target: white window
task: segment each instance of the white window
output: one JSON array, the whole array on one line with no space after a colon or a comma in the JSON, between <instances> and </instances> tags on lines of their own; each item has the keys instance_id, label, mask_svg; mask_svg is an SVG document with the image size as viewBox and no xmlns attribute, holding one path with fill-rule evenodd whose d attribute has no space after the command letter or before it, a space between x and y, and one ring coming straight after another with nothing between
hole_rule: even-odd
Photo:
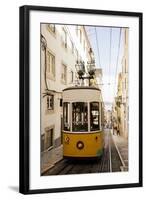
<instances>
[{"instance_id":1,"label":"white window","mask_svg":"<svg viewBox=\"0 0 146 200\"><path fill-rule=\"evenodd\" d=\"M80 28L80 43L82 43L82 30Z\"/></svg>"},{"instance_id":2,"label":"white window","mask_svg":"<svg viewBox=\"0 0 146 200\"><path fill-rule=\"evenodd\" d=\"M67 83L67 66L63 64L62 65L61 77L61 81L65 84Z\"/></svg>"},{"instance_id":3,"label":"white window","mask_svg":"<svg viewBox=\"0 0 146 200\"><path fill-rule=\"evenodd\" d=\"M53 110L54 108L54 95L47 95L47 110Z\"/></svg>"},{"instance_id":4,"label":"white window","mask_svg":"<svg viewBox=\"0 0 146 200\"><path fill-rule=\"evenodd\" d=\"M67 49L67 33L65 29L63 27L62 32L62 43L65 49L66 47Z\"/></svg>"},{"instance_id":5,"label":"white window","mask_svg":"<svg viewBox=\"0 0 146 200\"><path fill-rule=\"evenodd\" d=\"M47 71L48 75L52 78L55 78L55 56L51 53L48 51L47 54Z\"/></svg>"},{"instance_id":6,"label":"white window","mask_svg":"<svg viewBox=\"0 0 146 200\"><path fill-rule=\"evenodd\" d=\"M55 33L56 29L55 31L55 25L53 24L48 24L48 27L51 32Z\"/></svg>"},{"instance_id":7,"label":"white window","mask_svg":"<svg viewBox=\"0 0 146 200\"><path fill-rule=\"evenodd\" d=\"M72 41L71 42L71 49L73 55L74 53L74 45Z\"/></svg>"},{"instance_id":8,"label":"white window","mask_svg":"<svg viewBox=\"0 0 146 200\"><path fill-rule=\"evenodd\" d=\"M74 72L72 71L70 72L71 76L71 83L73 83L74 79Z\"/></svg>"}]
</instances>

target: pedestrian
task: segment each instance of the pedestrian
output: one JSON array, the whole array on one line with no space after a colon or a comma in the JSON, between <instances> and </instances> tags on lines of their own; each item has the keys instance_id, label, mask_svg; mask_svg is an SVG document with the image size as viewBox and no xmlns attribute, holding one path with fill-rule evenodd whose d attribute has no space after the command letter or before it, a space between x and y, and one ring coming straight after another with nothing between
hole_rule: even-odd
<instances>
[{"instance_id":1,"label":"pedestrian","mask_svg":"<svg viewBox=\"0 0 146 200\"><path fill-rule=\"evenodd\" d=\"M117 135L120 136L120 131L119 126L118 124L117 131Z\"/></svg>"},{"instance_id":2,"label":"pedestrian","mask_svg":"<svg viewBox=\"0 0 146 200\"><path fill-rule=\"evenodd\" d=\"M113 135L116 135L117 133L117 126L116 122L114 122L113 129Z\"/></svg>"}]
</instances>

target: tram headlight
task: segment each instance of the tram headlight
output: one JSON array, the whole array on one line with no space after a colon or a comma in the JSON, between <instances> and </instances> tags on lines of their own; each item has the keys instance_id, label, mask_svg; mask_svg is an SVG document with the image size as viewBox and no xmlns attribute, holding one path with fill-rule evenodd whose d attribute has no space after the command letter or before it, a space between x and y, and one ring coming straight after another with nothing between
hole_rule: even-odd
<instances>
[{"instance_id":1,"label":"tram headlight","mask_svg":"<svg viewBox=\"0 0 146 200\"><path fill-rule=\"evenodd\" d=\"M66 144L69 144L70 138L67 136L65 136L64 140Z\"/></svg>"},{"instance_id":2,"label":"tram headlight","mask_svg":"<svg viewBox=\"0 0 146 200\"><path fill-rule=\"evenodd\" d=\"M76 147L80 150L84 148L84 143L82 141L78 141L76 145Z\"/></svg>"}]
</instances>

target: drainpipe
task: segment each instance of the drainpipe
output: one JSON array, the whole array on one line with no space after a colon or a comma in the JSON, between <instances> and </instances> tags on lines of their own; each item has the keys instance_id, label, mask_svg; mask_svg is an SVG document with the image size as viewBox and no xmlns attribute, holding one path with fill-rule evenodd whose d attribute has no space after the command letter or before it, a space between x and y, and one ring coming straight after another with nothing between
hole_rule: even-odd
<instances>
[{"instance_id":1,"label":"drainpipe","mask_svg":"<svg viewBox=\"0 0 146 200\"><path fill-rule=\"evenodd\" d=\"M47 83L47 77L46 79L47 69L47 42L44 36L41 34L41 45L43 52L44 50L45 58L45 64L44 77L46 89L45 90L49 91Z\"/></svg>"}]
</instances>

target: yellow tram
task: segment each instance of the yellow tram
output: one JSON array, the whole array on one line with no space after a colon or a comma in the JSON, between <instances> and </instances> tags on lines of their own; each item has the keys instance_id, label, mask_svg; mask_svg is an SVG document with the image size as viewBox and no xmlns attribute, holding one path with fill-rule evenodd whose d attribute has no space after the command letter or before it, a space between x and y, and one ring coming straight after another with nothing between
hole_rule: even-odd
<instances>
[{"instance_id":1,"label":"yellow tram","mask_svg":"<svg viewBox=\"0 0 146 200\"><path fill-rule=\"evenodd\" d=\"M100 89L95 87L87 86L77 86L75 87L70 87L63 90L63 128L62 132L63 138L63 154L64 158L90 158L101 157L103 153L103 141L102 120L102 98Z\"/></svg>"}]
</instances>

